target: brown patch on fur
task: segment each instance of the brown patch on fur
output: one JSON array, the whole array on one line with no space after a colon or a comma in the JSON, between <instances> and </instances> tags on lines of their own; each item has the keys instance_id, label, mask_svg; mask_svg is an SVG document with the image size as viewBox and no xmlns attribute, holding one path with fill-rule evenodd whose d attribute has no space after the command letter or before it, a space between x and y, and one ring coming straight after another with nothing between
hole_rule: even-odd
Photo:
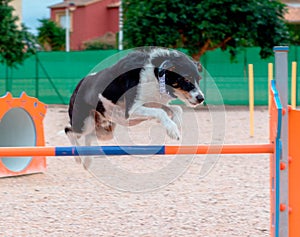
<instances>
[{"instance_id":1,"label":"brown patch on fur","mask_svg":"<svg viewBox=\"0 0 300 237\"><path fill-rule=\"evenodd\" d=\"M98 111L94 110L93 110L90 112L93 117L94 117L95 125L95 131L96 135L99 140L109 140L113 138L113 132L115 128L116 124L108 120L101 114Z\"/></svg>"},{"instance_id":2,"label":"brown patch on fur","mask_svg":"<svg viewBox=\"0 0 300 237\"><path fill-rule=\"evenodd\" d=\"M179 88L176 88L176 90L181 91L179 92L185 96L185 98L190 99L192 98L190 93Z\"/></svg>"}]
</instances>

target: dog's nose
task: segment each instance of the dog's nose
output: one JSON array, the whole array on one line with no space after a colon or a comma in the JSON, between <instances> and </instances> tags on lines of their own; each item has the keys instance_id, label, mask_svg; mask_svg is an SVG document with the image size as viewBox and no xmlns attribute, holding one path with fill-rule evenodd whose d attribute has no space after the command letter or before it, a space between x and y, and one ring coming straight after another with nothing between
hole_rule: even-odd
<instances>
[{"instance_id":1,"label":"dog's nose","mask_svg":"<svg viewBox=\"0 0 300 237\"><path fill-rule=\"evenodd\" d=\"M198 103L202 103L204 101L204 97L201 95L197 95L196 98L198 102Z\"/></svg>"}]
</instances>

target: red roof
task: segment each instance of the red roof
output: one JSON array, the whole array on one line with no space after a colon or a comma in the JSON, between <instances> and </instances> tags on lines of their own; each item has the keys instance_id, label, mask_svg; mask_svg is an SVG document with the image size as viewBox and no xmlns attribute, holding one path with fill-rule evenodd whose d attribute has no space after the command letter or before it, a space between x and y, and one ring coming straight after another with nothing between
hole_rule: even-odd
<instances>
[{"instance_id":1,"label":"red roof","mask_svg":"<svg viewBox=\"0 0 300 237\"><path fill-rule=\"evenodd\" d=\"M120 1L115 1L117 2L113 2L106 7L110 8L113 8L120 7L121 3Z\"/></svg>"},{"instance_id":2,"label":"red roof","mask_svg":"<svg viewBox=\"0 0 300 237\"><path fill-rule=\"evenodd\" d=\"M75 0L67 1L65 0L64 2L55 4L48 7L51 8L64 8L68 6L70 4L68 3L73 3L77 6L85 6L96 2L103 1L101 0Z\"/></svg>"}]
</instances>

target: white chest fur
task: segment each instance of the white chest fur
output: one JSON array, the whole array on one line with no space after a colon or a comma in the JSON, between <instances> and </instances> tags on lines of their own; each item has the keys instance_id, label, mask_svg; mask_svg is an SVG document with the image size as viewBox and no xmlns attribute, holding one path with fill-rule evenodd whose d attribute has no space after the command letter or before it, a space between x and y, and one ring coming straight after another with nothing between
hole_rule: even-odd
<instances>
[{"instance_id":1,"label":"white chest fur","mask_svg":"<svg viewBox=\"0 0 300 237\"><path fill-rule=\"evenodd\" d=\"M160 91L159 86L160 86L158 81L154 73L154 66L151 64L149 64L144 67L144 70L141 71L140 76L140 82L137 87L137 96L134 104L133 107L138 106L140 106L146 103L160 103L165 104L169 102L171 98L168 94L162 94ZM136 108L132 108L133 110Z\"/></svg>"}]
</instances>

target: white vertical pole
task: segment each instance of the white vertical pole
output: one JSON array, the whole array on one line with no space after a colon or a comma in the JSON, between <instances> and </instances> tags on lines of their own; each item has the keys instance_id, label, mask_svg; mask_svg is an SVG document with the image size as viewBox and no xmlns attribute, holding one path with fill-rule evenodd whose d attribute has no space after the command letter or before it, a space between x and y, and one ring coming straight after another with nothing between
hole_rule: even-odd
<instances>
[{"instance_id":1,"label":"white vertical pole","mask_svg":"<svg viewBox=\"0 0 300 237\"><path fill-rule=\"evenodd\" d=\"M284 112L282 117L281 134L280 141L281 139L281 152L280 163L285 163L285 169L280 170L279 179L279 198L280 206L283 207L277 215L279 215L278 231L277 232L276 237L289 237L289 219L288 186L288 130L288 54L289 48L286 46L274 46L275 58L275 72L276 84L280 98L282 106Z\"/></svg>"},{"instance_id":2,"label":"white vertical pole","mask_svg":"<svg viewBox=\"0 0 300 237\"><path fill-rule=\"evenodd\" d=\"M119 12L119 28L118 43L118 48L119 50L123 50L123 15L122 0L120 1Z\"/></svg>"},{"instance_id":3,"label":"white vertical pole","mask_svg":"<svg viewBox=\"0 0 300 237\"><path fill-rule=\"evenodd\" d=\"M66 40L65 44L66 44L65 48L66 52L69 52L70 50L70 26L69 11L69 7L67 6L65 10L66 19L65 34L66 34L65 39Z\"/></svg>"}]
</instances>

